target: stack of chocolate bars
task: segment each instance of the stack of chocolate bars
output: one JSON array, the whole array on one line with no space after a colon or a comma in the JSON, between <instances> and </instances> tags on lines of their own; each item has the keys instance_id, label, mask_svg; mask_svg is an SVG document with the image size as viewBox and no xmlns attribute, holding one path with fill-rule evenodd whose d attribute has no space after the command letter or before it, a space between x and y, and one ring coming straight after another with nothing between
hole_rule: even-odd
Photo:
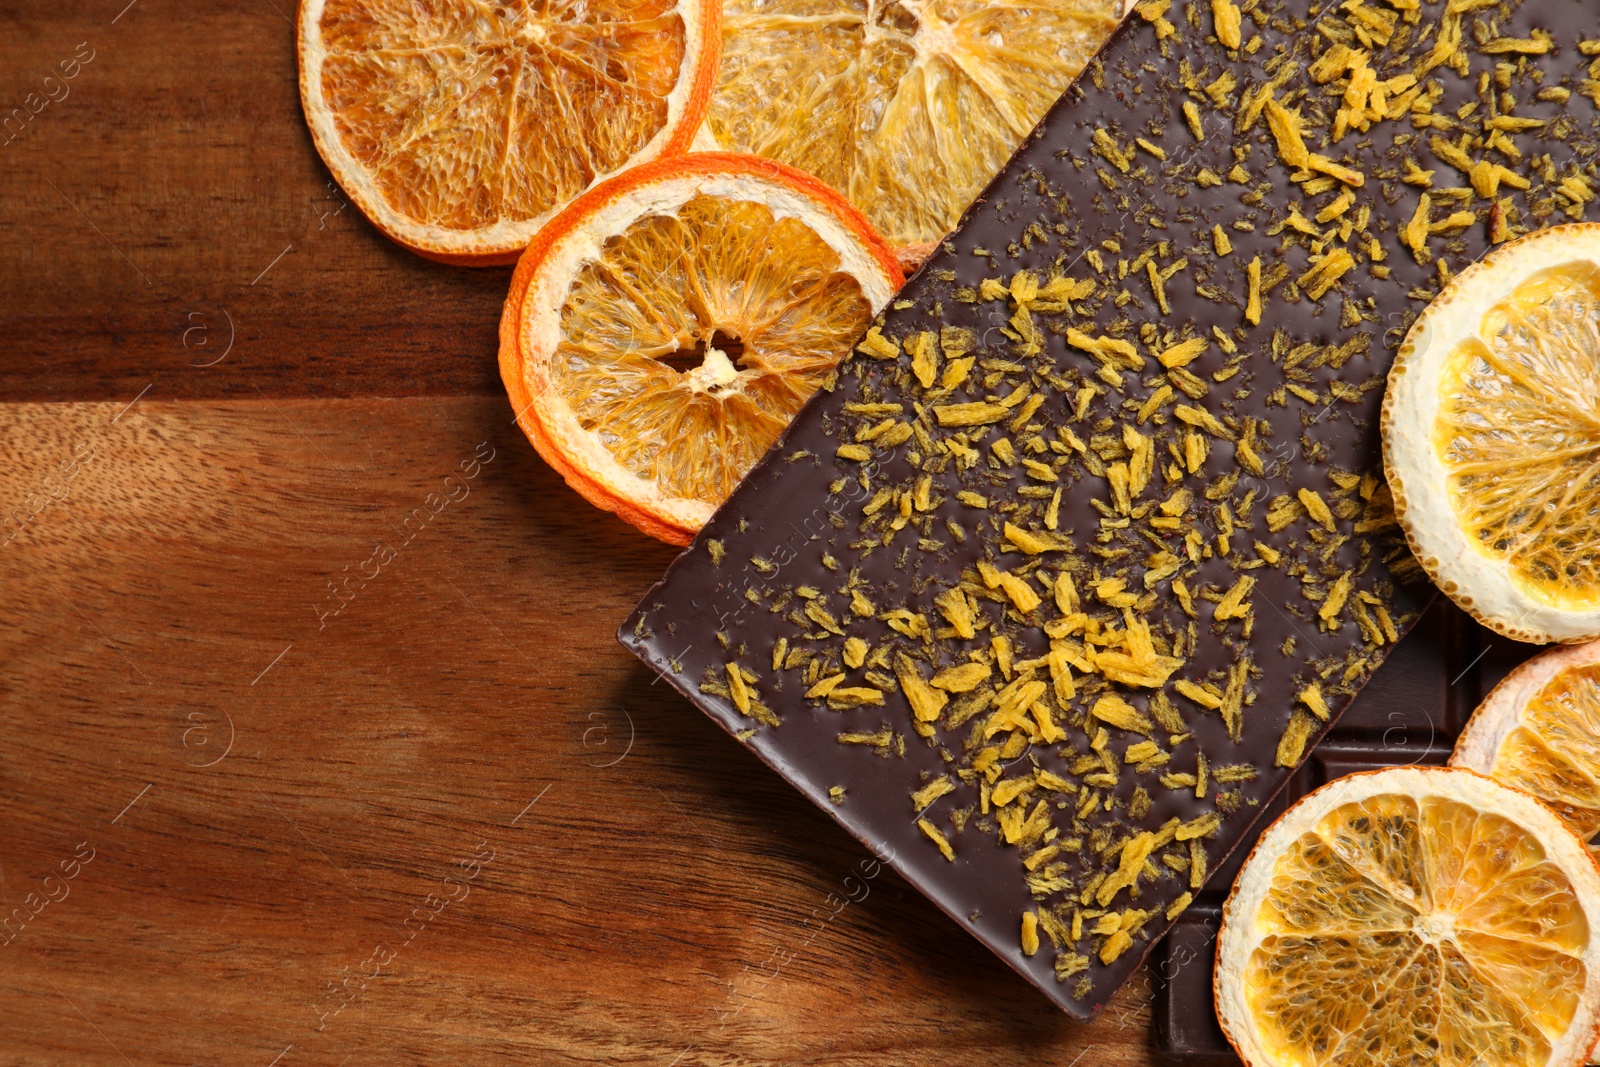
<instances>
[{"instance_id":1,"label":"stack of chocolate bars","mask_svg":"<svg viewBox=\"0 0 1600 1067\"><path fill-rule=\"evenodd\" d=\"M1201 891L1409 628L1432 594L1398 530L1381 469L1378 418L1386 372L1408 325L1451 276L1498 241L1584 215L1600 150L1600 35L1587 6L1567 0L1348 0L1338 3L1144 2L941 247L624 626L622 641L693 701L1071 1014L1094 1016Z\"/></svg>"}]
</instances>

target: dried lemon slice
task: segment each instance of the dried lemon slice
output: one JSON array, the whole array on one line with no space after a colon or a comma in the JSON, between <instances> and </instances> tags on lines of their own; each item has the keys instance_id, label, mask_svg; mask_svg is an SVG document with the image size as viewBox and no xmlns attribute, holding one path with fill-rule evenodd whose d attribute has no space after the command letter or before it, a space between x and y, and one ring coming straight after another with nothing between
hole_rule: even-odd
<instances>
[{"instance_id":1,"label":"dried lemon slice","mask_svg":"<svg viewBox=\"0 0 1600 1067\"><path fill-rule=\"evenodd\" d=\"M1215 976L1219 1018L1229 1039L1249 1067L1367 1067L1380 1064L1517 1065L1521 1067L1566 1067L1583 1063L1600 1031L1600 870L1579 839L1538 801L1467 770L1396 768L1341 778L1300 801L1263 835L1241 871L1223 914Z\"/></svg>"},{"instance_id":2,"label":"dried lemon slice","mask_svg":"<svg viewBox=\"0 0 1600 1067\"><path fill-rule=\"evenodd\" d=\"M1493 776L1500 783L1531 793L1554 809L1594 852L1600 851L1600 718L1600 641L1548 650L1513 671L1482 702L1459 739L1450 763Z\"/></svg>"},{"instance_id":3,"label":"dried lemon slice","mask_svg":"<svg viewBox=\"0 0 1600 1067\"><path fill-rule=\"evenodd\" d=\"M1118 0L865 0L729 0L724 4L723 61L705 128L718 147L778 159L815 175L846 195L910 261L944 235L1115 29L1121 6Z\"/></svg>"},{"instance_id":4,"label":"dried lemon slice","mask_svg":"<svg viewBox=\"0 0 1600 1067\"><path fill-rule=\"evenodd\" d=\"M1383 413L1384 459L1398 517L1422 566L1451 598L1492 629L1517 640L1576 642L1600 636L1600 224L1584 224L1548 229L1503 246L1453 280L1414 324L1390 373Z\"/></svg>"},{"instance_id":5,"label":"dried lemon slice","mask_svg":"<svg viewBox=\"0 0 1600 1067\"><path fill-rule=\"evenodd\" d=\"M599 0L582 4L480 3L475 0L304 0L296 20L303 109L319 152L337 181L367 216L391 238L428 257L469 265L513 262L542 224L584 190L629 166L686 150L700 125L718 65L721 5L710 0Z\"/></svg>"},{"instance_id":6,"label":"dried lemon slice","mask_svg":"<svg viewBox=\"0 0 1600 1067\"><path fill-rule=\"evenodd\" d=\"M588 500L663 540L684 545L773 442L904 281L891 250L851 204L810 176L757 157L710 153L673 157L631 170L582 196L540 233L519 262L501 321L500 369L519 422L544 459Z\"/></svg>"}]
</instances>

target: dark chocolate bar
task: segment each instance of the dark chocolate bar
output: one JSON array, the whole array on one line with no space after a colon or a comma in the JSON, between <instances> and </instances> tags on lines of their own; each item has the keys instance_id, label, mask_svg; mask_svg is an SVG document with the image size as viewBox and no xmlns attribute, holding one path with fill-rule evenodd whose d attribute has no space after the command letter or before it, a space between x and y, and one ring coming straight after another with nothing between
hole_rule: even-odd
<instances>
[{"instance_id":1,"label":"dark chocolate bar","mask_svg":"<svg viewBox=\"0 0 1600 1067\"><path fill-rule=\"evenodd\" d=\"M1588 42L1583 6L1568 0L1302 3L1143 3L941 247L618 633L626 645L824 809L1070 1014L1094 1016L1235 848L1411 624L1430 595L1401 539L1380 471L1378 413L1385 373L1408 325L1445 282L1494 242L1583 215L1594 194L1600 42Z\"/></svg>"}]
</instances>

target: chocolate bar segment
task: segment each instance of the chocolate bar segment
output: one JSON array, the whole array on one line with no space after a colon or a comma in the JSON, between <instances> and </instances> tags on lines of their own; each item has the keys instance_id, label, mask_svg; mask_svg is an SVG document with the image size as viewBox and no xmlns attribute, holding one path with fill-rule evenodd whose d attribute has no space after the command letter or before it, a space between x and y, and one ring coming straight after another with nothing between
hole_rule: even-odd
<instances>
[{"instance_id":1,"label":"chocolate bar segment","mask_svg":"<svg viewBox=\"0 0 1600 1067\"><path fill-rule=\"evenodd\" d=\"M941 248L619 632L623 642L1071 1014L1095 1015L1243 837L1416 617L1428 594L1405 587L1420 572L1401 540L1379 467L1378 407L1391 354L1419 309L1490 241L1582 214L1593 195L1591 45L1559 0L1531 0L1513 13L1483 1L1318 4L1143 3Z\"/></svg>"}]
</instances>

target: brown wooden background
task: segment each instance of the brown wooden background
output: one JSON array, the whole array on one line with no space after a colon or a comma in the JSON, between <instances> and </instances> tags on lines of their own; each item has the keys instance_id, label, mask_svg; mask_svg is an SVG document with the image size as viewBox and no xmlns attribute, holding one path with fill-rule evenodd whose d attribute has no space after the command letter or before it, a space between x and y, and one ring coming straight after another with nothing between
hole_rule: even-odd
<instances>
[{"instance_id":1,"label":"brown wooden background","mask_svg":"<svg viewBox=\"0 0 1600 1067\"><path fill-rule=\"evenodd\" d=\"M821 1064L1150 1064L1149 980L1141 977L1093 1026L1071 1023L886 869L859 902L845 899L868 854L621 651L612 631L673 554L583 503L540 463L512 424L495 369L496 321L509 272L445 268L393 247L341 200L313 151L298 109L290 0L182 4L167 0L0 4L0 225L0 919L0 1064ZM48 70L76 56L76 77L46 82Z\"/></svg>"}]
</instances>

